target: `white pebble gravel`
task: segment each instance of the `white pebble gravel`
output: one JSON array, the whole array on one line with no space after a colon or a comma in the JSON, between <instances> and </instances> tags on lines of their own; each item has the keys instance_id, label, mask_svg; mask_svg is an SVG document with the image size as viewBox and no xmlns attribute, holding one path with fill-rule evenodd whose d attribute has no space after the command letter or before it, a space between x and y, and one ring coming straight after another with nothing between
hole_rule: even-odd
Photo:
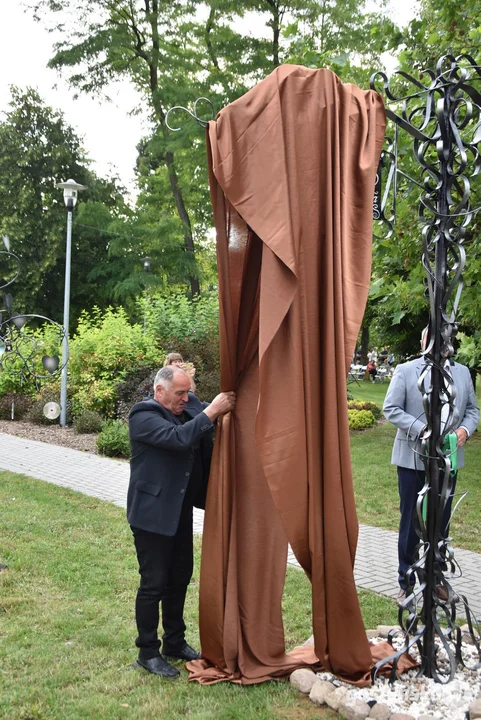
<instances>
[{"instance_id":1,"label":"white pebble gravel","mask_svg":"<svg viewBox=\"0 0 481 720\"><path fill-rule=\"evenodd\" d=\"M426 714L437 720L465 720L468 707L481 693L481 670L469 670L459 666L452 681L445 684L436 683L434 680L423 677L417 677L417 671L413 670L403 675L402 679L390 684L388 677L380 676L372 687L360 688L344 683L334 676L325 672L317 673L318 677L349 688L349 693L352 698L367 701L373 700L388 705L392 713L407 713L416 719ZM463 656L472 668L476 665L477 656L475 648L463 645ZM370 641L375 642L383 639L377 638Z\"/></svg>"}]
</instances>

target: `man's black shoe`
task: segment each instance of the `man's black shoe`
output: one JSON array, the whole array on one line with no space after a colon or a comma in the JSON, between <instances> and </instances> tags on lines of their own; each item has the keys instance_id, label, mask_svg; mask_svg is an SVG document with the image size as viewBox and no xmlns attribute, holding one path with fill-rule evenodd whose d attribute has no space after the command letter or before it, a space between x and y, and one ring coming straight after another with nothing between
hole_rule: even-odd
<instances>
[{"instance_id":1,"label":"man's black shoe","mask_svg":"<svg viewBox=\"0 0 481 720\"><path fill-rule=\"evenodd\" d=\"M162 648L165 656L172 659L188 661L196 660L201 658L201 654L185 643L183 647L177 650L169 651L164 647Z\"/></svg>"},{"instance_id":2,"label":"man's black shoe","mask_svg":"<svg viewBox=\"0 0 481 720\"><path fill-rule=\"evenodd\" d=\"M136 667L141 667L151 673L167 678L174 678L180 675L180 671L171 665L160 655L147 659L138 658L135 664Z\"/></svg>"}]
</instances>

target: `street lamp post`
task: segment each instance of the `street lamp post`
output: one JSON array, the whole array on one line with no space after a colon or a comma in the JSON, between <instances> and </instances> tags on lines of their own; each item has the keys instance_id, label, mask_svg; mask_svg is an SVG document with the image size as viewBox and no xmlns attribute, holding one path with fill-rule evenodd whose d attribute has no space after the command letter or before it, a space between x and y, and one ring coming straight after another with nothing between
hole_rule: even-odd
<instances>
[{"instance_id":1,"label":"street lamp post","mask_svg":"<svg viewBox=\"0 0 481 720\"><path fill-rule=\"evenodd\" d=\"M146 257L142 259L143 267L144 272L149 273L151 269L151 258L147 256L148 257ZM144 305L143 330L143 334L144 336L146 332L147 312L145 306Z\"/></svg>"},{"instance_id":2,"label":"street lamp post","mask_svg":"<svg viewBox=\"0 0 481 720\"><path fill-rule=\"evenodd\" d=\"M72 218L73 210L77 201L77 196L79 191L86 189L86 186L76 183L74 180L70 179L66 182L56 184L56 188L62 188L65 205L67 209L67 226L66 249L65 283L64 288L64 309L63 320L64 334L62 348L62 363L63 367L61 375L60 414L60 426L66 426L67 422L67 373L69 318L70 292L71 253Z\"/></svg>"}]
</instances>

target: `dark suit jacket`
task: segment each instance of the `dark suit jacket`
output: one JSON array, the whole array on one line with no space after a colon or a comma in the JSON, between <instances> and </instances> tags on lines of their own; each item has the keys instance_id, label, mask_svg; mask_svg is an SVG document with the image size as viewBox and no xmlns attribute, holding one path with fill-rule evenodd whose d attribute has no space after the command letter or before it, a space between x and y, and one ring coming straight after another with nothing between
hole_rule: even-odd
<instances>
[{"instance_id":1,"label":"dark suit jacket","mask_svg":"<svg viewBox=\"0 0 481 720\"><path fill-rule=\"evenodd\" d=\"M203 411L205 406L190 392L184 411L192 419L183 423L155 400L150 399L134 404L129 415L129 430L131 447L130 478L127 500L127 518L130 525L151 532L171 536L176 533L183 503L191 474L195 452L201 453L202 471L202 484L193 505L204 507L212 450L214 425Z\"/></svg>"}]
</instances>

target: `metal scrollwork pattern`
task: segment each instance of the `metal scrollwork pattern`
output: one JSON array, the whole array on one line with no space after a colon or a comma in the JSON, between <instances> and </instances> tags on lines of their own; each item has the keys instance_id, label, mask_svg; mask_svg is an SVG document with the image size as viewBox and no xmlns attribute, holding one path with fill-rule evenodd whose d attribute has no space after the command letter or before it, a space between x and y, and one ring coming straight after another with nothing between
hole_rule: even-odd
<instances>
[{"instance_id":1,"label":"metal scrollwork pattern","mask_svg":"<svg viewBox=\"0 0 481 720\"><path fill-rule=\"evenodd\" d=\"M389 79L381 72L371 78L371 87L383 93L388 100L386 114L400 132L406 132L413 140L414 156L420 167L420 179L410 177L397 167L394 174L403 175L420 187L419 212L423 249L422 261L426 272L426 287L430 308L430 317L424 354L425 365L417 384L422 394L427 424L422 442L411 449L421 457L425 473L425 484L418 496L415 526L418 537L417 559L406 575L407 584L415 586L399 610L400 631L392 633L389 639L393 646L392 657L375 665L373 678L386 662L392 663L391 680L401 679L396 667L403 652L410 651L419 661L419 673L442 683L450 682L458 665L481 667L480 624L471 611L468 599L455 593L455 580L462 572L454 557L451 538L443 536L443 512L454 495L455 474L452 461L453 451L446 445L458 424L455 389L449 359L453 353L452 341L457 332L456 315L463 284L462 276L466 260L465 244L473 217L481 208L471 205L471 181L481 171L481 69L469 55L446 55L439 60L435 70L423 71L421 81L401 71ZM476 649L476 661L469 660L464 651L463 632L457 621L458 615L467 619L468 630L465 634ZM394 147L391 161L379 167L382 174L397 164L397 151ZM395 208L386 219L389 234L395 219ZM455 504L454 512L465 495L461 495ZM386 182L394 183L391 173Z\"/></svg>"},{"instance_id":2,"label":"metal scrollwork pattern","mask_svg":"<svg viewBox=\"0 0 481 720\"><path fill-rule=\"evenodd\" d=\"M375 185L375 190L373 207L374 237L380 240L390 238L394 231L394 226L396 211L396 201L397 179L398 174L397 139L398 129L396 125L395 130L395 139L386 136L384 140L384 147L381 152L380 160Z\"/></svg>"},{"instance_id":3,"label":"metal scrollwork pattern","mask_svg":"<svg viewBox=\"0 0 481 720\"><path fill-rule=\"evenodd\" d=\"M200 97L195 100L192 111L183 106L174 106L167 111L165 118L165 123L168 129L174 132L180 131L181 127L172 127L169 123L169 117L175 110L181 110L185 112L198 123L201 127L206 128L208 125L209 121L214 119L215 115L214 107L211 101L208 98ZM211 116L208 120L201 118L197 113L197 107L199 102L205 102L210 106Z\"/></svg>"},{"instance_id":4,"label":"metal scrollwork pattern","mask_svg":"<svg viewBox=\"0 0 481 720\"><path fill-rule=\"evenodd\" d=\"M38 384L41 380L51 379L59 375L68 360L68 356L60 361L59 355L65 336L64 328L49 318L35 314L20 314L13 311L13 298L11 294L3 292L0 301L0 371L4 369L23 379L29 376ZM16 281L19 275L21 266L20 259L10 249L8 238L4 236L3 241L5 249L0 251L0 289L4 290ZM47 323L50 329L47 351L45 344L45 335L39 332L39 328Z\"/></svg>"}]
</instances>

